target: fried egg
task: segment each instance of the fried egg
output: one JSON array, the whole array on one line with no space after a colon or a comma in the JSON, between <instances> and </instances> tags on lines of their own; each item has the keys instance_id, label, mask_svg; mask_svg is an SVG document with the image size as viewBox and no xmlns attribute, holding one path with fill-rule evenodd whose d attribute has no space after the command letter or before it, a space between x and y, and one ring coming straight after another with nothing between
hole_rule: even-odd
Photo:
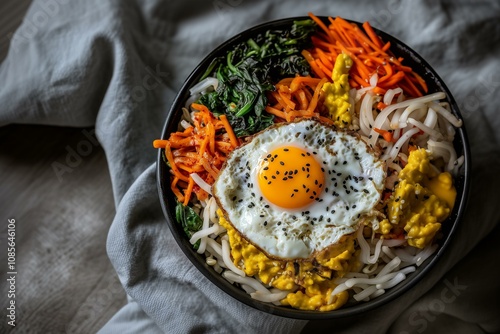
<instances>
[{"instance_id":1,"label":"fried egg","mask_svg":"<svg viewBox=\"0 0 500 334\"><path fill-rule=\"evenodd\" d=\"M353 134L336 130L315 120L308 119L290 123L277 124L257 134L247 143L234 150L227 160L213 186L212 191L226 218L241 235L272 258L285 259L311 259L318 252L339 242L342 237L357 230L360 220L370 214L380 199L385 179L384 165L360 138Z\"/></svg>"}]
</instances>

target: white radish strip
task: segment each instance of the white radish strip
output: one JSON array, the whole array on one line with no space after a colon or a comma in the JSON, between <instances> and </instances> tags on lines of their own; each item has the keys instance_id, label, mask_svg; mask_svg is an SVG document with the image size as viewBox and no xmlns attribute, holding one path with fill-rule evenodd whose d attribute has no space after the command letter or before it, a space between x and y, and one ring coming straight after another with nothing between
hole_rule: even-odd
<instances>
[{"instance_id":1,"label":"white radish strip","mask_svg":"<svg viewBox=\"0 0 500 334\"><path fill-rule=\"evenodd\" d=\"M189 241L192 244L196 243L198 240L206 237L213 233L215 233L219 231L219 224L215 224L209 228L205 229L202 229L193 234Z\"/></svg>"},{"instance_id":2,"label":"white radish strip","mask_svg":"<svg viewBox=\"0 0 500 334\"><path fill-rule=\"evenodd\" d=\"M428 111L426 117L426 118L423 123L430 128L435 128L435 126L437 122L437 113L430 107L429 106Z\"/></svg>"},{"instance_id":3,"label":"white radish strip","mask_svg":"<svg viewBox=\"0 0 500 334\"><path fill-rule=\"evenodd\" d=\"M382 252L388 256L388 257L392 259L396 257L396 255L391 251L390 247L383 245L382 248Z\"/></svg>"},{"instance_id":4,"label":"white radish strip","mask_svg":"<svg viewBox=\"0 0 500 334\"><path fill-rule=\"evenodd\" d=\"M372 91L374 87L372 86L368 86L370 87L366 87L356 90L354 98L355 100L355 102L357 102L362 98L364 94Z\"/></svg>"},{"instance_id":5,"label":"white radish strip","mask_svg":"<svg viewBox=\"0 0 500 334\"><path fill-rule=\"evenodd\" d=\"M186 129L192 127L192 125L187 121L183 119L184 120L181 120L180 124L183 129Z\"/></svg>"},{"instance_id":6,"label":"white radish strip","mask_svg":"<svg viewBox=\"0 0 500 334\"><path fill-rule=\"evenodd\" d=\"M242 277L246 276L245 275L244 271L235 266L230 257L230 253L229 244L228 240L222 239L222 253L224 262L229 269L233 272Z\"/></svg>"},{"instance_id":7,"label":"white radish strip","mask_svg":"<svg viewBox=\"0 0 500 334\"><path fill-rule=\"evenodd\" d=\"M376 298L385 293L385 289L378 289L378 290L374 292L374 293L369 296L370 299L372 299Z\"/></svg>"},{"instance_id":8,"label":"white radish strip","mask_svg":"<svg viewBox=\"0 0 500 334\"><path fill-rule=\"evenodd\" d=\"M388 161L394 161L394 160L402 147L412 136L419 132L419 128L413 128L404 133L393 146L387 158L385 159Z\"/></svg>"},{"instance_id":9,"label":"white radish strip","mask_svg":"<svg viewBox=\"0 0 500 334\"><path fill-rule=\"evenodd\" d=\"M387 167L396 171L399 173L402 169L400 165L393 162L389 162L388 164L387 162Z\"/></svg>"},{"instance_id":10,"label":"white radish strip","mask_svg":"<svg viewBox=\"0 0 500 334\"><path fill-rule=\"evenodd\" d=\"M341 283L336 287L335 288L332 292L329 298L328 304L330 304L333 302L333 298L338 294L344 291L349 289L351 287L347 287L345 283Z\"/></svg>"},{"instance_id":11,"label":"white radish strip","mask_svg":"<svg viewBox=\"0 0 500 334\"><path fill-rule=\"evenodd\" d=\"M353 298L357 301L361 301L367 298L377 290L377 287L375 286L371 286L366 289L365 289L361 292L354 295L353 294Z\"/></svg>"},{"instance_id":12,"label":"white radish strip","mask_svg":"<svg viewBox=\"0 0 500 334\"><path fill-rule=\"evenodd\" d=\"M213 87L214 90L216 90L218 86L218 79L213 77L207 77L192 87L190 89L190 95L194 95L207 92L210 87Z\"/></svg>"},{"instance_id":13,"label":"white radish strip","mask_svg":"<svg viewBox=\"0 0 500 334\"><path fill-rule=\"evenodd\" d=\"M406 123L411 113L422 108L426 108L426 105L422 103L416 103L408 106L404 111L398 121L399 123L399 127L398 124L393 124L391 121L391 125L395 128L402 128L406 127Z\"/></svg>"},{"instance_id":14,"label":"white radish strip","mask_svg":"<svg viewBox=\"0 0 500 334\"><path fill-rule=\"evenodd\" d=\"M392 99L393 101L395 95L398 94L402 95L403 91L399 86L398 88L394 89L390 89L384 94L383 103L387 105L389 105L392 103Z\"/></svg>"},{"instance_id":15,"label":"white radish strip","mask_svg":"<svg viewBox=\"0 0 500 334\"><path fill-rule=\"evenodd\" d=\"M244 284L249 286L257 291L260 291L264 293L269 293L268 289L263 285L255 279L250 277L242 277L231 271L226 271L221 275L225 278L241 284Z\"/></svg>"},{"instance_id":16,"label":"white radish strip","mask_svg":"<svg viewBox=\"0 0 500 334\"><path fill-rule=\"evenodd\" d=\"M254 299L264 302L276 302L281 300L287 296L289 292L287 291L283 291L275 293L264 293L260 291L257 291L249 294Z\"/></svg>"},{"instance_id":17,"label":"white radish strip","mask_svg":"<svg viewBox=\"0 0 500 334\"><path fill-rule=\"evenodd\" d=\"M368 259L370 255L370 247L366 240L364 239L363 234L363 227L358 228L357 236L358 244L360 245L361 251L360 255L361 261L365 264L369 264Z\"/></svg>"},{"instance_id":18,"label":"white radish strip","mask_svg":"<svg viewBox=\"0 0 500 334\"><path fill-rule=\"evenodd\" d=\"M366 277L367 278L368 278L368 274L372 274L373 273L377 270L378 266L378 263L373 263L375 264L370 264L366 266L362 269L363 273L367 274ZM362 276L357 276L360 277Z\"/></svg>"},{"instance_id":19,"label":"white radish strip","mask_svg":"<svg viewBox=\"0 0 500 334\"><path fill-rule=\"evenodd\" d=\"M241 288L248 294L254 293L256 290L250 286L245 284L241 284Z\"/></svg>"},{"instance_id":20,"label":"white radish strip","mask_svg":"<svg viewBox=\"0 0 500 334\"><path fill-rule=\"evenodd\" d=\"M208 238L207 241L207 250L214 256L221 260L222 260L223 256L222 255L222 246L216 241L210 238Z\"/></svg>"},{"instance_id":21,"label":"white radish strip","mask_svg":"<svg viewBox=\"0 0 500 334\"><path fill-rule=\"evenodd\" d=\"M358 272L348 272L342 277L345 278L368 278L369 276L367 274Z\"/></svg>"},{"instance_id":22,"label":"white radish strip","mask_svg":"<svg viewBox=\"0 0 500 334\"><path fill-rule=\"evenodd\" d=\"M417 98L407 100L394 104L388 106L381 111L375 120L374 124L374 128L381 128L381 127L387 119L388 116L394 111L400 108L404 108L414 103L427 103L433 101L442 99L446 97L445 93L441 92L436 93ZM371 133L371 138L369 143L374 147L377 141L379 134L372 128Z\"/></svg>"},{"instance_id":23,"label":"white radish strip","mask_svg":"<svg viewBox=\"0 0 500 334\"><path fill-rule=\"evenodd\" d=\"M186 101L184 106L185 106L186 109L189 109L191 106L191 104L198 100L200 98L201 94L198 93L198 94L191 95ZM193 118L189 117L188 120Z\"/></svg>"},{"instance_id":24,"label":"white radish strip","mask_svg":"<svg viewBox=\"0 0 500 334\"><path fill-rule=\"evenodd\" d=\"M409 123L413 125L421 130L425 133L429 135L432 139L436 140L440 140L444 138L443 137L441 133L432 129L428 127L424 124L412 118L410 118L406 121Z\"/></svg>"},{"instance_id":25,"label":"white radish strip","mask_svg":"<svg viewBox=\"0 0 500 334\"><path fill-rule=\"evenodd\" d=\"M190 176L197 185L209 194L212 195L211 190L211 185L210 185L205 181L196 173L191 173Z\"/></svg>"},{"instance_id":26,"label":"white radish strip","mask_svg":"<svg viewBox=\"0 0 500 334\"><path fill-rule=\"evenodd\" d=\"M219 221L218 217L217 216L217 208L218 210L217 204L214 197L211 197L208 203L208 205L210 205L209 213L210 221L213 223L218 223Z\"/></svg>"},{"instance_id":27,"label":"white radish strip","mask_svg":"<svg viewBox=\"0 0 500 334\"><path fill-rule=\"evenodd\" d=\"M400 272L398 272L396 276L390 280L384 283L378 284L376 285L377 289L388 289L393 287L402 282L406 277L406 275Z\"/></svg>"},{"instance_id":28,"label":"white radish strip","mask_svg":"<svg viewBox=\"0 0 500 334\"><path fill-rule=\"evenodd\" d=\"M378 74L376 73L374 73L370 78L369 80L370 86L375 87L377 85L378 79Z\"/></svg>"},{"instance_id":29,"label":"white radish strip","mask_svg":"<svg viewBox=\"0 0 500 334\"><path fill-rule=\"evenodd\" d=\"M422 251L415 255L416 259L416 265L419 266L429 257L435 252L439 245L435 244L430 246L425 247Z\"/></svg>"},{"instance_id":30,"label":"white radish strip","mask_svg":"<svg viewBox=\"0 0 500 334\"><path fill-rule=\"evenodd\" d=\"M377 274L377 277L381 277L395 270L400 265L401 261L402 260L398 257L394 257L389 263L385 265L383 269Z\"/></svg>"},{"instance_id":31,"label":"white radish strip","mask_svg":"<svg viewBox=\"0 0 500 334\"><path fill-rule=\"evenodd\" d=\"M203 231L210 230L208 235L212 233L213 233L214 229L213 229L209 230L209 210L209 206L208 205L204 207L203 214L203 222L202 229L193 234L193 235L190 240L190 241L193 245L198 240L200 239L200 243L198 248L197 253L202 254L205 252L207 242L207 238L205 237L199 238L201 237L192 238L197 234L202 235L201 231ZM216 230L219 228L215 229Z\"/></svg>"},{"instance_id":32,"label":"white radish strip","mask_svg":"<svg viewBox=\"0 0 500 334\"><path fill-rule=\"evenodd\" d=\"M363 133L363 134L368 135L370 131L370 125L371 125L370 121L373 122L372 108L373 102L373 96L371 93L367 93L364 97L361 104L360 109L360 126Z\"/></svg>"},{"instance_id":33,"label":"white radish strip","mask_svg":"<svg viewBox=\"0 0 500 334\"><path fill-rule=\"evenodd\" d=\"M352 278L348 280L344 283L346 287L350 288L354 286L354 285L365 284L378 284L383 283L391 279L396 276L396 273L390 273L383 276L379 276L372 278Z\"/></svg>"},{"instance_id":34,"label":"white radish strip","mask_svg":"<svg viewBox=\"0 0 500 334\"><path fill-rule=\"evenodd\" d=\"M431 106L435 111L441 115L447 120L454 126L458 128L459 127L461 127L463 122L457 118L448 110L443 107L439 104L432 101Z\"/></svg>"},{"instance_id":35,"label":"white radish strip","mask_svg":"<svg viewBox=\"0 0 500 334\"><path fill-rule=\"evenodd\" d=\"M440 142L432 140L429 140L428 143L429 148L436 147L438 147L447 150L449 153L449 159L447 162L447 171L451 172L454 168L457 157L456 152L452 144L448 142Z\"/></svg>"},{"instance_id":36,"label":"white radish strip","mask_svg":"<svg viewBox=\"0 0 500 334\"><path fill-rule=\"evenodd\" d=\"M397 129L400 127L406 127L400 125L399 120L403 111L403 109L397 109L393 116L390 120L390 125L389 125L391 129ZM396 132L395 135L398 135Z\"/></svg>"},{"instance_id":37,"label":"white radish strip","mask_svg":"<svg viewBox=\"0 0 500 334\"><path fill-rule=\"evenodd\" d=\"M403 245L407 241L404 239L386 239L383 241L383 245L389 247L395 247Z\"/></svg>"},{"instance_id":38,"label":"white radish strip","mask_svg":"<svg viewBox=\"0 0 500 334\"><path fill-rule=\"evenodd\" d=\"M383 239L379 239L375 247L374 253L372 256L368 257L368 263L373 264L377 262L379 258Z\"/></svg>"},{"instance_id":39,"label":"white radish strip","mask_svg":"<svg viewBox=\"0 0 500 334\"><path fill-rule=\"evenodd\" d=\"M415 264L415 259L413 255L409 254L406 250L402 249L394 249L393 252L400 258L402 262L406 262L408 263Z\"/></svg>"},{"instance_id":40,"label":"white radish strip","mask_svg":"<svg viewBox=\"0 0 500 334\"><path fill-rule=\"evenodd\" d=\"M406 275L415 271L416 269L416 267L414 266L408 266L400 270L399 271L399 272L404 274Z\"/></svg>"}]
</instances>

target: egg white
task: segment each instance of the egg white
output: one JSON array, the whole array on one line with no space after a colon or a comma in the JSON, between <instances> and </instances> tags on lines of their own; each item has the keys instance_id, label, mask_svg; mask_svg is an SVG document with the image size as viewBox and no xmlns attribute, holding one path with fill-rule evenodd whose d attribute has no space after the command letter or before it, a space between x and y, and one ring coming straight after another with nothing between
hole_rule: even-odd
<instances>
[{"instance_id":1,"label":"egg white","mask_svg":"<svg viewBox=\"0 0 500 334\"><path fill-rule=\"evenodd\" d=\"M250 142L234 150L221 171L213 187L213 193L219 205L225 213L226 217L240 234L271 257L285 259L306 259L329 246L337 243L342 236L356 231L361 218L371 213L380 198L386 176L383 163L376 157L363 141L356 136L345 132L337 131L315 120L303 120L298 122L282 124L269 128L254 136ZM285 145L297 146L313 154L325 171L325 183L319 199L304 207L296 209L285 209L268 202L259 190L258 171L261 160L274 149Z\"/></svg>"}]
</instances>

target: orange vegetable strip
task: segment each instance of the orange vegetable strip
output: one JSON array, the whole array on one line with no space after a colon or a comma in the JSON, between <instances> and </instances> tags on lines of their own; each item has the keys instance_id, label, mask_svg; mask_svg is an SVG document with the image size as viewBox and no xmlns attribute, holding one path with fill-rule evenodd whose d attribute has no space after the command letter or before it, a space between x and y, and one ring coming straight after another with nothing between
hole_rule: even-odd
<instances>
[{"instance_id":1,"label":"orange vegetable strip","mask_svg":"<svg viewBox=\"0 0 500 334\"><path fill-rule=\"evenodd\" d=\"M278 93L282 100L285 104L287 106L291 109L295 109L295 104L290 98L290 94L282 89L281 88L278 92ZM289 88L285 88L288 90L289 92ZM284 87L283 85L282 87Z\"/></svg>"},{"instance_id":2,"label":"orange vegetable strip","mask_svg":"<svg viewBox=\"0 0 500 334\"><path fill-rule=\"evenodd\" d=\"M331 78L332 76L332 71L323 64L319 58L318 60L317 58L316 63L318 66L323 72L326 76L326 77Z\"/></svg>"},{"instance_id":3,"label":"orange vegetable strip","mask_svg":"<svg viewBox=\"0 0 500 334\"><path fill-rule=\"evenodd\" d=\"M211 165L207 159L203 158L200 158L201 162L206 171L210 172L209 173L214 179L217 178L218 174L219 174L219 170L218 170L212 166Z\"/></svg>"},{"instance_id":4,"label":"orange vegetable strip","mask_svg":"<svg viewBox=\"0 0 500 334\"><path fill-rule=\"evenodd\" d=\"M321 19L320 19L313 14L314 13L309 12L308 14L318 25L321 29L325 32L332 43L335 39L335 37L331 35L331 33L330 29L328 29Z\"/></svg>"},{"instance_id":5,"label":"orange vegetable strip","mask_svg":"<svg viewBox=\"0 0 500 334\"><path fill-rule=\"evenodd\" d=\"M378 133L388 142L393 142L393 136L392 132L390 132L386 130L375 128L374 127L374 131Z\"/></svg>"},{"instance_id":6,"label":"orange vegetable strip","mask_svg":"<svg viewBox=\"0 0 500 334\"><path fill-rule=\"evenodd\" d=\"M368 21L367 21L362 24L363 29L364 29L371 40L378 48L382 48L382 42L379 37L375 32Z\"/></svg>"},{"instance_id":7,"label":"orange vegetable strip","mask_svg":"<svg viewBox=\"0 0 500 334\"><path fill-rule=\"evenodd\" d=\"M285 112L282 111L276 108L274 108L270 106L266 106L265 110L269 113L274 115L283 119L287 119L286 118Z\"/></svg>"},{"instance_id":8,"label":"orange vegetable strip","mask_svg":"<svg viewBox=\"0 0 500 334\"><path fill-rule=\"evenodd\" d=\"M391 78L384 82L382 86L384 87L388 87L392 86L396 84L400 81L405 77L405 72L399 71L397 73L391 76Z\"/></svg>"},{"instance_id":9,"label":"orange vegetable strip","mask_svg":"<svg viewBox=\"0 0 500 334\"><path fill-rule=\"evenodd\" d=\"M312 99L308 106L307 111L308 115L312 115L317 106L317 105L323 84L327 82L326 78L320 81L320 82L317 86Z\"/></svg>"},{"instance_id":10,"label":"orange vegetable strip","mask_svg":"<svg viewBox=\"0 0 500 334\"><path fill-rule=\"evenodd\" d=\"M173 173L177 177L181 180L186 181L188 181L188 177L187 177L180 172L175 163L174 160L171 149L171 145L170 142L168 142L165 147L165 155Z\"/></svg>"},{"instance_id":11,"label":"orange vegetable strip","mask_svg":"<svg viewBox=\"0 0 500 334\"><path fill-rule=\"evenodd\" d=\"M215 153L215 129L213 123L207 123L206 127L207 135L208 139L209 137L209 143L210 151L212 154ZM200 156L204 156L202 155L200 154Z\"/></svg>"},{"instance_id":12,"label":"orange vegetable strip","mask_svg":"<svg viewBox=\"0 0 500 334\"><path fill-rule=\"evenodd\" d=\"M225 115L220 115L219 118L222 122L224 125L226 131L229 136L230 141L234 148L238 147L239 143L239 141L234 132L227 119L227 116Z\"/></svg>"},{"instance_id":13,"label":"orange vegetable strip","mask_svg":"<svg viewBox=\"0 0 500 334\"><path fill-rule=\"evenodd\" d=\"M153 147L158 149L159 148L165 148L166 145L168 141L166 140L154 140L153 143Z\"/></svg>"},{"instance_id":14,"label":"orange vegetable strip","mask_svg":"<svg viewBox=\"0 0 500 334\"><path fill-rule=\"evenodd\" d=\"M300 104L300 109L307 109L308 105L308 100L305 93L303 89L298 89L294 94L295 98L296 97Z\"/></svg>"},{"instance_id":15,"label":"orange vegetable strip","mask_svg":"<svg viewBox=\"0 0 500 334\"><path fill-rule=\"evenodd\" d=\"M195 103L193 103L192 102L191 107L199 111L203 112L210 113L209 109L204 105Z\"/></svg>"},{"instance_id":16,"label":"orange vegetable strip","mask_svg":"<svg viewBox=\"0 0 500 334\"><path fill-rule=\"evenodd\" d=\"M317 48L316 49L316 50L322 63L328 68L331 69L333 69L334 66L332 62L328 57L321 49Z\"/></svg>"},{"instance_id":17,"label":"orange vegetable strip","mask_svg":"<svg viewBox=\"0 0 500 334\"><path fill-rule=\"evenodd\" d=\"M194 184L194 181L190 176L188 186L186 190L185 194L184 203L183 201L184 206L188 205L190 199Z\"/></svg>"},{"instance_id":18,"label":"orange vegetable strip","mask_svg":"<svg viewBox=\"0 0 500 334\"><path fill-rule=\"evenodd\" d=\"M324 73L317 65L314 58L312 56L309 51L305 50L304 49L301 53L308 62L315 73L317 75L321 78L327 77L326 76Z\"/></svg>"},{"instance_id":19,"label":"orange vegetable strip","mask_svg":"<svg viewBox=\"0 0 500 334\"><path fill-rule=\"evenodd\" d=\"M178 177L174 177L171 183L171 189L173 193L174 193L177 198L179 202L184 202L184 196L179 190L177 187L177 183L179 180L179 178Z\"/></svg>"}]
</instances>

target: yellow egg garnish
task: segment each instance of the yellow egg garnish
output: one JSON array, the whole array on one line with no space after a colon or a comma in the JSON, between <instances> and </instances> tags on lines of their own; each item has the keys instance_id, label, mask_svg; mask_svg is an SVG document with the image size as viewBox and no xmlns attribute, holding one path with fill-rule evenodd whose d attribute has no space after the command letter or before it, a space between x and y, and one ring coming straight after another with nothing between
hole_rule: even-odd
<instances>
[{"instance_id":1,"label":"yellow egg garnish","mask_svg":"<svg viewBox=\"0 0 500 334\"><path fill-rule=\"evenodd\" d=\"M418 248L423 248L430 243L441 226L441 222L448 217L455 200L456 192L449 173L438 173L431 166L429 153L424 149L418 149L410 153L407 164L399 174L400 181L396 186L387 206L388 221L381 222L379 231L385 234L390 233L388 222L395 226L400 226L407 232L408 244Z\"/></svg>"},{"instance_id":2,"label":"yellow egg garnish","mask_svg":"<svg viewBox=\"0 0 500 334\"><path fill-rule=\"evenodd\" d=\"M329 112L329 117L333 120L336 127L341 128L346 128L351 124L352 118L350 111L351 105L349 102L349 95L350 87L348 79L348 74L353 62L349 56L345 54L339 54L336 59L332 74L333 83L325 83L322 88L325 93L325 97L324 104L327 108Z\"/></svg>"}]
</instances>

